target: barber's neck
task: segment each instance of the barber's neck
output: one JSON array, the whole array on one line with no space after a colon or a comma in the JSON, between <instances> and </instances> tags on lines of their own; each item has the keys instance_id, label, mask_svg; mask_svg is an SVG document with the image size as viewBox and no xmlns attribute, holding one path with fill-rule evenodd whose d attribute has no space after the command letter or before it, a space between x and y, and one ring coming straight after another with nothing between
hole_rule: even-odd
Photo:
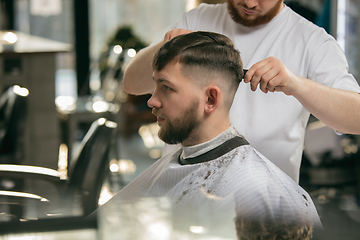
<instances>
[{"instance_id":1,"label":"barber's neck","mask_svg":"<svg viewBox=\"0 0 360 240\"><path fill-rule=\"evenodd\" d=\"M181 143L184 146L192 146L200 144L208 141L214 138L229 128L231 125L229 118L230 117L225 117L221 118L213 119L208 119L203 122L195 128L187 139Z\"/></svg>"}]
</instances>

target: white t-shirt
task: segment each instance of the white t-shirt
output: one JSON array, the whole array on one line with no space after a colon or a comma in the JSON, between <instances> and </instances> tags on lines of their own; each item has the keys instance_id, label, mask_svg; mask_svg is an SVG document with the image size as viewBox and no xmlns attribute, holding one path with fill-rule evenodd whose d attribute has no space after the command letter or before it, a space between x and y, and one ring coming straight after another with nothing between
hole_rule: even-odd
<instances>
[{"instance_id":1,"label":"white t-shirt","mask_svg":"<svg viewBox=\"0 0 360 240\"><path fill-rule=\"evenodd\" d=\"M134 219L139 219L150 210L153 216L151 222L159 221L155 216L166 219L160 220L170 225L171 235L168 239L178 239L174 236L190 234L189 229L193 226L201 226L208 231L208 236L200 239L210 239L215 236L221 236L227 239L236 239L234 219L236 217L254 221L270 221L276 224L291 223L298 224L299 220L313 224L315 228L321 228L321 223L312 199L306 191L264 156L249 145L234 144L231 148L228 141L236 137L242 138L234 128L231 127L214 139L196 146L184 147L174 153L164 156L147 169L98 210L102 217L104 227L103 232L123 234L127 231L134 232L139 232L149 227L150 223L144 226L134 224ZM179 165L179 157L187 159L201 156L222 145L228 150L221 150L219 156L212 160L199 163L184 165ZM106 218L111 213L111 219Z\"/></svg>"},{"instance_id":2,"label":"white t-shirt","mask_svg":"<svg viewBox=\"0 0 360 240\"><path fill-rule=\"evenodd\" d=\"M280 59L285 66L296 75L313 80L327 86L350 91L360 92L360 87L352 75L348 73L348 65L344 53L333 37L327 34L324 29L320 28L292 11L289 7L285 6L281 12L267 24L256 27L245 27L234 22L228 13L226 4L220 4L214 5L202 4L184 15L173 28L183 28L195 31L211 31L221 33L232 39L236 47L240 52L245 69L249 68L254 64L270 56ZM230 120L235 127L250 143L256 149L263 154L297 182L298 180L306 125L310 114L294 97L278 92L265 94L261 90L251 91L250 85L242 82L238 88L230 114ZM168 153L171 148L167 145L163 152Z\"/></svg>"}]
</instances>

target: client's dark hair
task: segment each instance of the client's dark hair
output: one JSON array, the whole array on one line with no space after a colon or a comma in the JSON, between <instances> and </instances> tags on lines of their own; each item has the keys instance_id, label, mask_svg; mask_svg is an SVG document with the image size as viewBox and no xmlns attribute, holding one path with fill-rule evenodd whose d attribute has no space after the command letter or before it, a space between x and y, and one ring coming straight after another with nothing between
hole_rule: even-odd
<instances>
[{"instance_id":1,"label":"client's dark hair","mask_svg":"<svg viewBox=\"0 0 360 240\"><path fill-rule=\"evenodd\" d=\"M230 79L231 88L236 90L243 77L243 67L240 54L234 47L233 42L227 37L218 33L200 31L187 34L180 35L165 43L155 54L153 61L153 69L160 72L166 65L173 61L181 64L186 71L191 68L200 68L205 70L204 73L217 74L223 76L227 79Z\"/></svg>"}]
</instances>

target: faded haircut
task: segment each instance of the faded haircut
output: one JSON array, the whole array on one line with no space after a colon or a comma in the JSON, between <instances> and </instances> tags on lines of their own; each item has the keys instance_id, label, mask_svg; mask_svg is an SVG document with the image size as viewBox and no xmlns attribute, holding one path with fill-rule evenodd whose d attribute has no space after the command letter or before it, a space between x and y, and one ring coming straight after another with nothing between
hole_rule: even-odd
<instances>
[{"instance_id":1,"label":"faded haircut","mask_svg":"<svg viewBox=\"0 0 360 240\"><path fill-rule=\"evenodd\" d=\"M192 69L202 69L202 72L209 73L205 76L221 76L229 82L229 88L228 89L232 91L232 95L234 94L243 77L243 67L239 51L235 49L232 41L226 36L216 33L210 32L198 31L191 33L180 35L167 42L155 53L152 66L154 71L160 71L169 63L177 62L181 64L185 73Z\"/></svg>"}]
</instances>

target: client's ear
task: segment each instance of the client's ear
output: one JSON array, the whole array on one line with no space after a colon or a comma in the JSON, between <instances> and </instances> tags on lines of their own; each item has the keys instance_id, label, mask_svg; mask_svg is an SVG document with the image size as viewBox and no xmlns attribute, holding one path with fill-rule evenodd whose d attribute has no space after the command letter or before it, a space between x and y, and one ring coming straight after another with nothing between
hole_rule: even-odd
<instances>
[{"instance_id":1,"label":"client's ear","mask_svg":"<svg viewBox=\"0 0 360 240\"><path fill-rule=\"evenodd\" d=\"M216 86L209 86L206 91L207 101L205 107L205 113L210 113L216 109L219 105L219 104L221 93L220 89Z\"/></svg>"}]
</instances>

